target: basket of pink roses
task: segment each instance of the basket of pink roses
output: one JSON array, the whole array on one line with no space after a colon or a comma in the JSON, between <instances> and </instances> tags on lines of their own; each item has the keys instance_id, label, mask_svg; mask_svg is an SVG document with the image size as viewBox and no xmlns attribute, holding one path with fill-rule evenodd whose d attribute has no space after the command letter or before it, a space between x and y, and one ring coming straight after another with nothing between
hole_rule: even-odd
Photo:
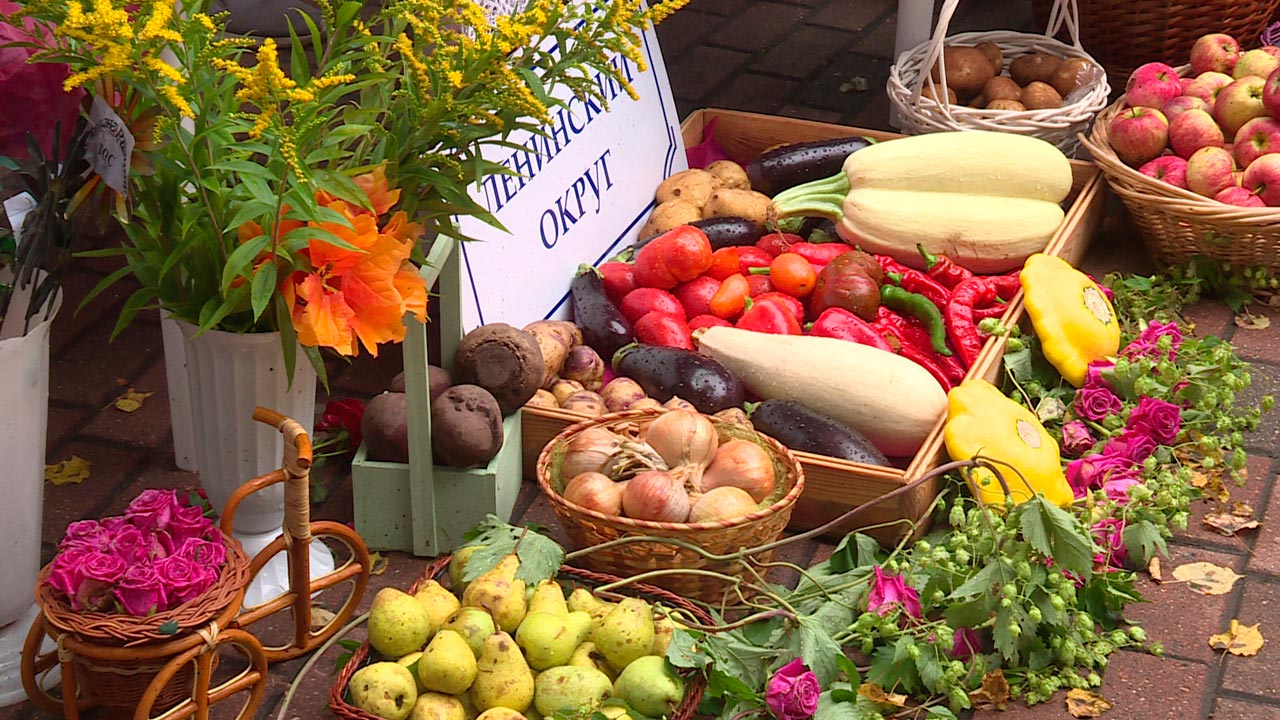
<instances>
[{"instance_id":1,"label":"basket of pink roses","mask_svg":"<svg viewBox=\"0 0 1280 720\"><path fill-rule=\"evenodd\" d=\"M178 491L149 489L136 496L122 515L70 523L52 562L41 570L35 591L46 633L62 647L67 639L96 646L129 648L137 652L119 654L143 659L106 660L76 656L75 679L83 700L112 708L134 708L166 661L147 651L221 620L224 628L239 610L243 590L249 579L250 562L237 540L222 533L199 505L187 503ZM188 695L196 665L187 662L153 704L157 709L171 705Z\"/></svg>"}]
</instances>

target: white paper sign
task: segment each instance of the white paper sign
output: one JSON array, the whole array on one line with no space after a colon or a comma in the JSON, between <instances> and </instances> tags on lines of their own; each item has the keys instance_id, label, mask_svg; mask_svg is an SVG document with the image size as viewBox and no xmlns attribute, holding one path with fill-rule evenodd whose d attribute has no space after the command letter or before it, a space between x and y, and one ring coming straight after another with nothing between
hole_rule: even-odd
<instances>
[{"instance_id":1,"label":"white paper sign","mask_svg":"<svg viewBox=\"0 0 1280 720\"><path fill-rule=\"evenodd\" d=\"M86 144L86 157L92 169L103 178L103 182L118 193L127 194L129 166L134 146L134 139L126 125L101 97L94 96L90 112L90 131Z\"/></svg>"},{"instance_id":2,"label":"white paper sign","mask_svg":"<svg viewBox=\"0 0 1280 720\"><path fill-rule=\"evenodd\" d=\"M15 245L21 245L23 224L28 213L35 209L37 204L35 199L29 192L22 192L3 201L3 207L13 232Z\"/></svg>"},{"instance_id":3,"label":"white paper sign","mask_svg":"<svg viewBox=\"0 0 1280 720\"><path fill-rule=\"evenodd\" d=\"M653 207L653 191L664 178L687 167L678 118L656 36L651 29L643 34L646 71L618 55L613 61L641 97L633 101L621 86L602 75L597 78L610 107L606 112L598 101L585 102L564 91L569 107L552 109L553 122L545 128L549 138L527 133L514 134L510 141L525 149L493 148L484 156L520 173L521 177L491 176L472 193L510 231L507 235L473 218L460 218L461 232L480 241L461 243L463 330L490 322L504 322L518 327L538 319L567 316L568 285L580 263L597 264L633 240Z\"/></svg>"}]
</instances>

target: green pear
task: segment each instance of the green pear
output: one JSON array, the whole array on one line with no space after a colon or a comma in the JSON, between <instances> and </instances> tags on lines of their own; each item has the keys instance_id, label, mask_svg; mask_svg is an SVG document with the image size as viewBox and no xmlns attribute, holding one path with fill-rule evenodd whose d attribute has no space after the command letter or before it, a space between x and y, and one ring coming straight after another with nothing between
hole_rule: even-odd
<instances>
[{"instance_id":1,"label":"green pear","mask_svg":"<svg viewBox=\"0 0 1280 720\"><path fill-rule=\"evenodd\" d=\"M593 620L601 619L614 607L614 603L607 602L598 598L585 588L578 587L571 592L566 602L567 607L569 611L580 611L587 612Z\"/></svg>"},{"instance_id":2,"label":"green pear","mask_svg":"<svg viewBox=\"0 0 1280 720\"><path fill-rule=\"evenodd\" d=\"M487 710L477 716L476 720L529 720L526 716L518 712L505 707L498 706Z\"/></svg>"},{"instance_id":3,"label":"green pear","mask_svg":"<svg viewBox=\"0 0 1280 720\"><path fill-rule=\"evenodd\" d=\"M587 641L580 644L574 651L566 665L584 667L598 670L608 676L612 682L616 675L603 656L592 642Z\"/></svg>"},{"instance_id":4,"label":"green pear","mask_svg":"<svg viewBox=\"0 0 1280 720\"><path fill-rule=\"evenodd\" d=\"M417 663L422 654L422 651L416 651L407 655L397 659L397 663L405 667L417 678ZM426 689L420 680L416 680L418 695L426 691Z\"/></svg>"},{"instance_id":5,"label":"green pear","mask_svg":"<svg viewBox=\"0 0 1280 720\"><path fill-rule=\"evenodd\" d=\"M438 630L444 622L460 608L460 602L454 594L434 580L429 580L419 586L414 596L425 608L431 621L432 633Z\"/></svg>"},{"instance_id":6,"label":"green pear","mask_svg":"<svg viewBox=\"0 0 1280 720\"><path fill-rule=\"evenodd\" d=\"M455 631L465 639L470 647L475 657L479 657L485 639L496 631L496 626L491 615L483 609L472 607L462 607L443 623L439 629L446 629Z\"/></svg>"},{"instance_id":7,"label":"green pear","mask_svg":"<svg viewBox=\"0 0 1280 720\"><path fill-rule=\"evenodd\" d=\"M665 656L668 647L673 637L675 629L675 624L667 615L660 615L654 619L654 640L648 655Z\"/></svg>"},{"instance_id":8,"label":"green pear","mask_svg":"<svg viewBox=\"0 0 1280 720\"><path fill-rule=\"evenodd\" d=\"M461 702L451 695L433 692L427 692L419 695L408 720L466 720L465 711Z\"/></svg>"},{"instance_id":9,"label":"green pear","mask_svg":"<svg viewBox=\"0 0 1280 720\"><path fill-rule=\"evenodd\" d=\"M569 612L563 590L559 584L553 580L544 580L535 586L532 594L528 602L528 613L541 612L559 616L566 616Z\"/></svg>"},{"instance_id":10,"label":"green pear","mask_svg":"<svg viewBox=\"0 0 1280 720\"><path fill-rule=\"evenodd\" d=\"M520 563L514 554L508 554L494 568L478 577L468 585L463 597L462 605L483 608L491 614L497 627L507 633L514 633L523 619L527 609L525 598L525 582L514 577Z\"/></svg>"},{"instance_id":11,"label":"green pear","mask_svg":"<svg viewBox=\"0 0 1280 720\"><path fill-rule=\"evenodd\" d=\"M470 687L477 674L477 660L466 641L459 633L449 630L440 630L427 646L418 662L418 678L428 690L448 694L456 694L464 692Z\"/></svg>"},{"instance_id":12,"label":"green pear","mask_svg":"<svg viewBox=\"0 0 1280 720\"><path fill-rule=\"evenodd\" d=\"M471 689L474 705L482 712L500 706L522 713L532 704L534 692L534 678L529 666L514 639L507 632L499 631L486 638L478 663L478 672Z\"/></svg>"},{"instance_id":13,"label":"green pear","mask_svg":"<svg viewBox=\"0 0 1280 720\"><path fill-rule=\"evenodd\" d=\"M614 694L639 714L654 718L668 716L684 698L684 683L662 656L644 656L629 664L619 675L614 685Z\"/></svg>"},{"instance_id":14,"label":"green pear","mask_svg":"<svg viewBox=\"0 0 1280 720\"><path fill-rule=\"evenodd\" d=\"M530 667L536 670L541 670L566 664L574 650L586 635L586 629L579 624L571 630L567 616L559 616L543 612L532 612L527 614L517 630L515 637L517 643L523 651Z\"/></svg>"},{"instance_id":15,"label":"green pear","mask_svg":"<svg viewBox=\"0 0 1280 720\"><path fill-rule=\"evenodd\" d=\"M575 646L586 640L589 636L592 625L592 619L589 614L582 611L571 611L565 617L566 623L570 630L578 639Z\"/></svg>"},{"instance_id":16,"label":"green pear","mask_svg":"<svg viewBox=\"0 0 1280 720\"><path fill-rule=\"evenodd\" d=\"M468 583L463 580L466 569L466 565L472 555L483 547L479 545L471 545L457 549L451 557L448 570L451 586L457 594L462 594Z\"/></svg>"},{"instance_id":17,"label":"green pear","mask_svg":"<svg viewBox=\"0 0 1280 720\"><path fill-rule=\"evenodd\" d=\"M356 671L349 682L348 687L353 705L386 720L407 720L418 697L414 677L405 667L395 662L385 661L371 664Z\"/></svg>"},{"instance_id":18,"label":"green pear","mask_svg":"<svg viewBox=\"0 0 1280 720\"><path fill-rule=\"evenodd\" d=\"M582 711L594 711L613 691L612 684L606 675L597 670L576 666L564 666L549 669L541 673L535 685L535 707L543 716L550 716L559 712L576 713Z\"/></svg>"},{"instance_id":19,"label":"green pear","mask_svg":"<svg viewBox=\"0 0 1280 720\"><path fill-rule=\"evenodd\" d=\"M591 631L590 638L613 668L620 672L635 660L648 654L653 647L655 632L651 609L645 601L638 598L625 598L612 609Z\"/></svg>"},{"instance_id":20,"label":"green pear","mask_svg":"<svg viewBox=\"0 0 1280 720\"><path fill-rule=\"evenodd\" d=\"M383 656L389 658L398 658L421 649L431 634L430 619L423 605L412 596L397 589L388 587L378 592L371 605L367 627L369 641L372 647Z\"/></svg>"}]
</instances>

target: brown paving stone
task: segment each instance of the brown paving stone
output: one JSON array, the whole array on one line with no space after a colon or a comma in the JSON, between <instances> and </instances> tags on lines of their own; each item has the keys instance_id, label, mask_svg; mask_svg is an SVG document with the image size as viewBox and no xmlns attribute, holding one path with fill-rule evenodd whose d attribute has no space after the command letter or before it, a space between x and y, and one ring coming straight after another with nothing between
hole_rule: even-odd
<instances>
[{"instance_id":1,"label":"brown paving stone","mask_svg":"<svg viewBox=\"0 0 1280 720\"><path fill-rule=\"evenodd\" d=\"M1257 535L1253 547L1253 553L1247 566L1250 573L1263 573L1280 577L1280 493L1273 488L1269 500L1261 517L1261 527L1256 531Z\"/></svg>"},{"instance_id":2,"label":"brown paving stone","mask_svg":"<svg viewBox=\"0 0 1280 720\"><path fill-rule=\"evenodd\" d=\"M882 93L875 93L867 104L854 114L848 123L853 126L862 128L896 132L896 128L891 127L889 123L890 111L890 103L887 96ZM859 95L865 96L866 92Z\"/></svg>"},{"instance_id":3,"label":"brown paving stone","mask_svg":"<svg viewBox=\"0 0 1280 720\"><path fill-rule=\"evenodd\" d=\"M1105 674L1101 688L1096 691L1114 705L1105 717L1124 718L1134 720L1186 720L1202 717L1206 709L1206 692L1211 674L1208 666L1202 663L1153 656L1135 652L1123 651L1113 655ZM984 711L973 714L973 720L998 720L1002 718L1015 718L1019 720L1069 720L1072 716L1065 710L1065 693L1059 693L1049 701L1030 708L1014 705L1004 712Z\"/></svg>"},{"instance_id":4,"label":"brown paving stone","mask_svg":"<svg viewBox=\"0 0 1280 720\"><path fill-rule=\"evenodd\" d=\"M1157 583L1146 573L1138 573L1136 588L1147 602L1131 605L1126 612L1126 618L1143 626L1150 640L1162 643L1167 656L1211 663L1217 661L1217 655L1204 641L1209 635L1219 632L1243 587L1239 582L1230 594L1215 596L1203 595L1194 592L1185 584L1173 580L1172 572L1176 567L1193 562L1207 562L1242 573L1246 560L1243 556L1175 545L1170 547L1169 557L1161 559L1165 584Z\"/></svg>"},{"instance_id":5,"label":"brown paving stone","mask_svg":"<svg viewBox=\"0 0 1280 720\"><path fill-rule=\"evenodd\" d=\"M1213 512L1230 511L1234 502L1242 502L1251 506L1257 515L1261 514L1263 503L1275 481L1274 459L1258 454L1250 454L1247 467L1249 475L1242 487L1228 482L1229 502L1225 507L1215 500L1204 499L1192 502L1187 530L1175 534L1176 541L1220 546L1242 550L1255 533L1246 530L1234 537L1227 537L1203 523L1205 515Z\"/></svg>"},{"instance_id":6,"label":"brown paving stone","mask_svg":"<svg viewBox=\"0 0 1280 720\"><path fill-rule=\"evenodd\" d=\"M1280 393L1280 365L1256 362L1251 364L1249 371L1252 381L1249 387L1237 393L1235 402L1237 407L1257 407L1263 396L1269 394L1274 396ZM1245 446L1248 452L1276 457L1280 444L1280 412L1274 410L1262 415L1258 427L1253 431L1245 434Z\"/></svg>"},{"instance_id":7,"label":"brown paving stone","mask_svg":"<svg viewBox=\"0 0 1280 720\"><path fill-rule=\"evenodd\" d=\"M667 21L659 24L656 31L664 60L669 64L668 72L672 75L673 69L670 64L682 56L687 50L696 45L709 30L724 22L722 17L698 11L690 6L680 11L681 18L679 22Z\"/></svg>"},{"instance_id":8,"label":"brown paving stone","mask_svg":"<svg viewBox=\"0 0 1280 720\"><path fill-rule=\"evenodd\" d=\"M138 393L152 393L135 412L124 412L115 406L114 401L110 401L82 430L83 435L90 436L122 443L147 447L162 446L171 441L172 435L165 365L161 357L130 386L118 389L119 395L130 389Z\"/></svg>"},{"instance_id":9,"label":"brown paving stone","mask_svg":"<svg viewBox=\"0 0 1280 720\"><path fill-rule=\"evenodd\" d=\"M857 44L857 50L862 53L894 60L894 53L896 42L896 14L880 20L868 28Z\"/></svg>"},{"instance_id":10,"label":"brown paving stone","mask_svg":"<svg viewBox=\"0 0 1280 720\"><path fill-rule=\"evenodd\" d=\"M105 290L77 312L80 303L102 278L91 273L74 270L69 272L63 284L63 305L51 328L51 351L54 358L97 324L107 324L109 328L114 326L120 307L128 296L140 286L131 278L126 278Z\"/></svg>"},{"instance_id":11,"label":"brown paving stone","mask_svg":"<svg viewBox=\"0 0 1280 720\"><path fill-rule=\"evenodd\" d=\"M887 59L863 54L859 52L842 53L836 61L816 72L804 88L791 99L792 103L844 113L854 113L875 99L884 96L883 88L886 80L890 63ZM842 92L838 89L855 77L865 78L869 88L866 92Z\"/></svg>"},{"instance_id":12,"label":"brown paving stone","mask_svg":"<svg viewBox=\"0 0 1280 720\"><path fill-rule=\"evenodd\" d=\"M756 53L769 50L781 44L791 44L793 27L806 15L804 9L775 2L755 2L734 17L729 22L709 38L710 43L741 51Z\"/></svg>"},{"instance_id":13,"label":"brown paving stone","mask_svg":"<svg viewBox=\"0 0 1280 720\"><path fill-rule=\"evenodd\" d=\"M67 404L79 404L100 408L118 396L122 389L117 381L121 379L131 382L160 355L161 337L158 325L133 323L119 335L114 342L109 342L111 327L104 323L91 328L74 346L54 357L50 373L50 397Z\"/></svg>"},{"instance_id":14,"label":"brown paving stone","mask_svg":"<svg viewBox=\"0 0 1280 720\"><path fill-rule=\"evenodd\" d=\"M1260 696L1280 701L1280 685L1275 680L1280 677L1280 643L1276 643L1277 618L1280 618L1280 584L1252 580L1247 582L1236 618L1244 625L1261 624L1261 632L1268 641L1255 656L1249 657L1226 656L1223 661L1222 680L1221 686L1226 689ZM1226 632L1230 624L1225 620L1216 632Z\"/></svg>"},{"instance_id":15,"label":"brown paving stone","mask_svg":"<svg viewBox=\"0 0 1280 720\"><path fill-rule=\"evenodd\" d=\"M1041 33L1045 29L1035 27L1030 3L985 2L981 3L961 3L953 20L948 29L951 34L962 32L975 32L1005 29L1019 30L1025 32Z\"/></svg>"},{"instance_id":16,"label":"brown paving stone","mask_svg":"<svg viewBox=\"0 0 1280 720\"><path fill-rule=\"evenodd\" d=\"M804 78L823 65L831 61L834 56L845 48L849 41L848 33L815 26L801 26L789 35L785 42L778 43L768 50L756 65L756 69L793 78Z\"/></svg>"},{"instance_id":17,"label":"brown paving stone","mask_svg":"<svg viewBox=\"0 0 1280 720\"><path fill-rule=\"evenodd\" d=\"M841 113L832 111L816 109L805 106L788 104L780 108L778 112L781 116L800 118L822 122L839 124L842 117Z\"/></svg>"},{"instance_id":18,"label":"brown paving stone","mask_svg":"<svg viewBox=\"0 0 1280 720\"><path fill-rule=\"evenodd\" d=\"M513 520L513 524L524 524L533 523L547 528L547 534L568 550L572 550L573 546L562 528L559 518L555 513L546 497L539 493L525 511L519 516L518 520Z\"/></svg>"},{"instance_id":19,"label":"brown paving stone","mask_svg":"<svg viewBox=\"0 0 1280 720\"><path fill-rule=\"evenodd\" d=\"M752 4L752 0L693 0L686 8L723 16L735 16L743 11Z\"/></svg>"},{"instance_id":20,"label":"brown paving stone","mask_svg":"<svg viewBox=\"0 0 1280 720\"><path fill-rule=\"evenodd\" d=\"M776 551L771 562L788 563L803 568L810 567L814 562L813 558L820 544L812 540L804 540L789 543ZM789 568L771 568L766 576L770 582L794 588L800 576L796 570Z\"/></svg>"},{"instance_id":21,"label":"brown paving stone","mask_svg":"<svg viewBox=\"0 0 1280 720\"><path fill-rule=\"evenodd\" d=\"M856 2L832 2L813 16L809 21L815 24L828 26L851 32L855 32L861 30L886 13L896 7L894 0L860 0Z\"/></svg>"},{"instance_id":22,"label":"brown paving stone","mask_svg":"<svg viewBox=\"0 0 1280 720\"><path fill-rule=\"evenodd\" d=\"M671 74L670 80L673 93L678 100L697 102L704 98L721 86L736 74L750 57L747 53L712 47L699 46L692 49L681 61L680 72ZM681 110L682 116L702 105L694 105Z\"/></svg>"},{"instance_id":23,"label":"brown paving stone","mask_svg":"<svg viewBox=\"0 0 1280 720\"><path fill-rule=\"evenodd\" d=\"M55 450L72 437L77 430L93 413L85 408L70 408L51 406L49 409L46 442L47 453Z\"/></svg>"},{"instance_id":24,"label":"brown paving stone","mask_svg":"<svg viewBox=\"0 0 1280 720\"><path fill-rule=\"evenodd\" d=\"M1221 338L1234 327L1233 320L1234 314L1229 307L1217 300L1201 300L1187 307L1183 312L1184 319L1195 324L1195 334L1202 337L1209 335L1215 335Z\"/></svg>"},{"instance_id":25,"label":"brown paving stone","mask_svg":"<svg viewBox=\"0 0 1280 720\"><path fill-rule=\"evenodd\" d=\"M1219 698L1216 703L1210 717L1214 720L1280 720L1280 706L1263 704L1246 700Z\"/></svg>"},{"instance_id":26,"label":"brown paving stone","mask_svg":"<svg viewBox=\"0 0 1280 720\"><path fill-rule=\"evenodd\" d=\"M709 105L716 107L734 107L749 111L770 114L776 113L781 104L798 86L797 81L747 73L737 76L716 91L708 101Z\"/></svg>"},{"instance_id":27,"label":"brown paving stone","mask_svg":"<svg viewBox=\"0 0 1280 720\"><path fill-rule=\"evenodd\" d=\"M1272 362L1280 362L1280 308L1259 305L1250 308L1250 312L1268 318L1271 326L1261 329L1236 328L1230 339L1232 345L1241 357L1248 360L1258 360Z\"/></svg>"},{"instance_id":28,"label":"brown paving stone","mask_svg":"<svg viewBox=\"0 0 1280 720\"><path fill-rule=\"evenodd\" d=\"M53 463L76 455L91 462L90 477L82 482L56 486L46 482L44 486L43 527L43 541L51 543L58 542L70 522L100 516L99 509L112 501L135 475L146 456L143 450L88 443L77 440L69 444L56 456L49 459Z\"/></svg>"}]
</instances>

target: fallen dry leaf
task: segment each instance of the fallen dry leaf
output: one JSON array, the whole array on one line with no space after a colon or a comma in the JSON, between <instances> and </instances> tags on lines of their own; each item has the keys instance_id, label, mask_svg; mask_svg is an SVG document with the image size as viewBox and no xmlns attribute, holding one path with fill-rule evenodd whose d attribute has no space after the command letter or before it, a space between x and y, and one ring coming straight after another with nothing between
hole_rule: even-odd
<instances>
[{"instance_id":1,"label":"fallen dry leaf","mask_svg":"<svg viewBox=\"0 0 1280 720\"><path fill-rule=\"evenodd\" d=\"M1162 569L1160 560L1158 556L1153 556L1150 561L1148 567L1148 571L1153 580L1160 583L1163 583Z\"/></svg>"},{"instance_id":2,"label":"fallen dry leaf","mask_svg":"<svg viewBox=\"0 0 1280 720\"><path fill-rule=\"evenodd\" d=\"M1175 579L1185 582L1192 591L1206 595L1222 595L1230 592L1234 585L1242 576L1229 569L1206 562L1196 562L1179 566L1173 570L1172 574Z\"/></svg>"},{"instance_id":3,"label":"fallen dry leaf","mask_svg":"<svg viewBox=\"0 0 1280 720\"><path fill-rule=\"evenodd\" d=\"M1231 514L1237 516L1253 519L1254 515L1254 509L1250 504L1243 502L1237 501L1232 503Z\"/></svg>"},{"instance_id":4,"label":"fallen dry leaf","mask_svg":"<svg viewBox=\"0 0 1280 720\"><path fill-rule=\"evenodd\" d=\"M114 404L117 409L127 413L131 413L140 409L144 400L155 393L149 392L143 393L135 391L133 388L129 388L126 392L115 400Z\"/></svg>"},{"instance_id":5,"label":"fallen dry leaf","mask_svg":"<svg viewBox=\"0 0 1280 720\"><path fill-rule=\"evenodd\" d=\"M1260 523L1256 520L1228 513L1208 513L1203 519L1203 524L1215 529L1224 536L1231 537L1241 531L1260 527Z\"/></svg>"},{"instance_id":6,"label":"fallen dry leaf","mask_svg":"<svg viewBox=\"0 0 1280 720\"><path fill-rule=\"evenodd\" d=\"M335 618L336 614L321 606L313 605L311 608L311 617L310 628L313 632L321 630L328 626Z\"/></svg>"},{"instance_id":7,"label":"fallen dry leaf","mask_svg":"<svg viewBox=\"0 0 1280 720\"><path fill-rule=\"evenodd\" d=\"M1261 330L1270 327L1270 318L1264 315L1259 315L1246 312L1243 312L1236 315L1234 321L1237 326L1244 329L1255 330Z\"/></svg>"},{"instance_id":8,"label":"fallen dry leaf","mask_svg":"<svg viewBox=\"0 0 1280 720\"><path fill-rule=\"evenodd\" d=\"M1228 632L1214 635L1209 638L1209 643L1212 648L1222 650L1237 656L1252 656L1257 654L1265 642L1257 624L1250 626L1244 626L1236 619L1231 619Z\"/></svg>"},{"instance_id":9,"label":"fallen dry leaf","mask_svg":"<svg viewBox=\"0 0 1280 720\"><path fill-rule=\"evenodd\" d=\"M858 689L858 694L875 703L891 705L897 707L903 707L908 699L906 695L895 693L887 693L879 684L867 682L860 685Z\"/></svg>"},{"instance_id":10,"label":"fallen dry leaf","mask_svg":"<svg viewBox=\"0 0 1280 720\"><path fill-rule=\"evenodd\" d=\"M1093 718L1098 717L1113 707L1111 703L1098 694L1081 689L1072 689L1067 692L1066 703L1068 712L1075 718Z\"/></svg>"},{"instance_id":11,"label":"fallen dry leaf","mask_svg":"<svg viewBox=\"0 0 1280 720\"><path fill-rule=\"evenodd\" d=\"M1001 670L997 669L984 675L980 689L970 692L969 696L974 705L974 709L992 709L1003 710L1009 699L1009 685Z\"/></svg>"},{"instance_id":12,"label":"fallen dry leaf","mask_svg":"<svg viewBox=\"0 0 1280 720\"><path fill-rule=\"evenodd\" d=\"M53 465L46 465L44 476L45 480L55 485L78 484L89 478L92 464L90 461L73 454L71 457Z\"/></svg>"},{"instance_id":13,"label":"fallen dry leaf","mask_svg":"<svg viewBox=\"0 0 1280 720\"><path fill-rule=\"evenodd\" d=\"M378 552L369 552L370 564L370 575L381 575L388 567L388 559Z\"/></svg>"},{"instance_id":14,"label":"fallen dry leaf","mask_svg":"<svg viewBox=\"0 0 1280 720\"><path fill-rule=\"evenodd\" d=\"M1206 487L1209 481L1209 475L1197 469L1192 470L1190 483L1193 487L1200 488Z\"/></svg>"}]
</instances>

